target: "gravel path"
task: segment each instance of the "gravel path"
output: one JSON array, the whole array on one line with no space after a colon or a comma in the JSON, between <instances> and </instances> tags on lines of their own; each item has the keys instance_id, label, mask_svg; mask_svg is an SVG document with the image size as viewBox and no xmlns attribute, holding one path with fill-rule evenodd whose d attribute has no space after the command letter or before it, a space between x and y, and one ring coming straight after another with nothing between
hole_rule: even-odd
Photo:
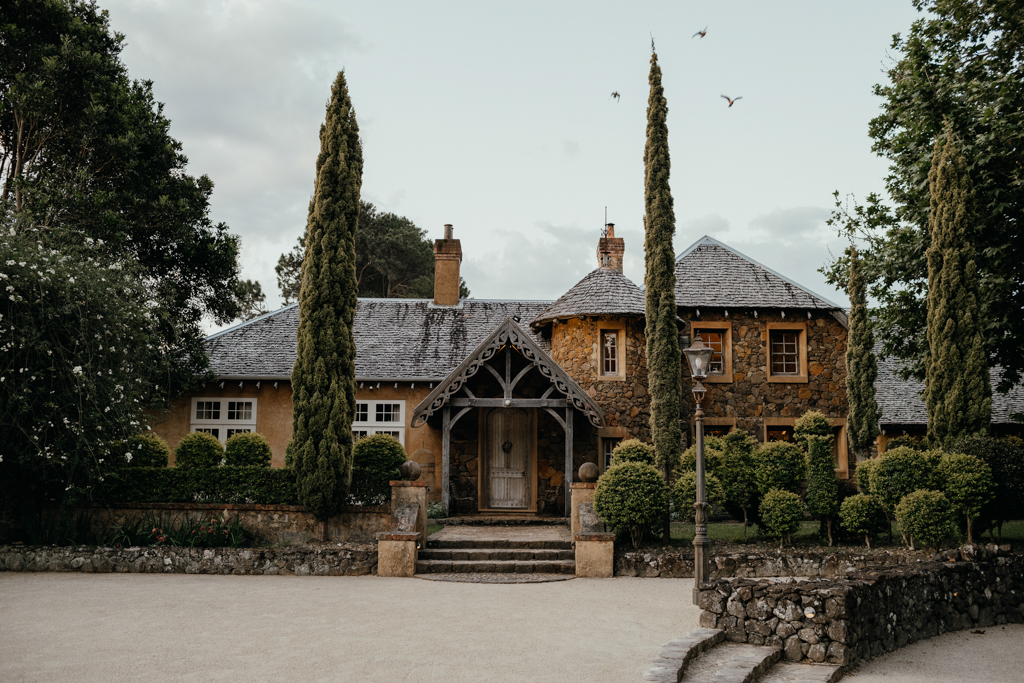
<instances>
[{"instance_id":1,"label":"gravel path","mask_svg":"<svg viewBox=\"0 0 1024 683\"><path fill-rule=\"evenodd\" d=\"M663 644L696 628L699 610L690 604L692 581L624 578L529 584L478 584L369 577L293 577L113 574L0 573L0 682L221 681L415 681L419 682L546 681L639 681Z\"/></svg>"}]
</instances>

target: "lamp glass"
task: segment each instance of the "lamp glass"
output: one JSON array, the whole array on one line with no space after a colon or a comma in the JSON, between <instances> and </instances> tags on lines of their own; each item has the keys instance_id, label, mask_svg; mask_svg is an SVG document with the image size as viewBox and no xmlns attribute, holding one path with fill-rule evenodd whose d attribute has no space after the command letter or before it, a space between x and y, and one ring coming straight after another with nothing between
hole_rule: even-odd
<instances>
[{"instance_id":1,"label":"lamp glass","mask_svg":"<svg viewBox=\"0 0 1024 683\"><path fill-rule=\"evenodd\" d=\"M710 346L706 346L698 333L691 346L682 351L686 357L692 377L698 380L706 378L713 350Z\"/></svg>"}]
</instances>

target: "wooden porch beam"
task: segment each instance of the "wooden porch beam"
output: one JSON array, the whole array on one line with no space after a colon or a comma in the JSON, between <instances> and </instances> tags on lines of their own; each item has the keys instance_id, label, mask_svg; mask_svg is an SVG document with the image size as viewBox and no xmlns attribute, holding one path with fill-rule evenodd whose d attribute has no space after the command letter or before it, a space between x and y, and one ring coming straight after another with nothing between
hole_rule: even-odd
<instances>
[{"instance_id":1,"label":"wooden porch beam","mask_svg":"<svg viewBox=\"0 0 1024 683\"><path fill-rule=\"evenodd\" d=\"M509 399L497 398L451 398L449 404L454 407L522 407L539 408L556 407L561 408L567 406L567 399L535 399L513 398Z\"/></svg>"}]
</instances>

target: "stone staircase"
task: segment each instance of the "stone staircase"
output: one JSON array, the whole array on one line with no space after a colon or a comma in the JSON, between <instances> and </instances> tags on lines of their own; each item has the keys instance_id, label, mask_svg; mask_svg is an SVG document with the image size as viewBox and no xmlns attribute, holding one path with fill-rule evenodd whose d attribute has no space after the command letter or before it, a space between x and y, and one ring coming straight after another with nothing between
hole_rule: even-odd
<instances>
[{"instance_id":1,"label":"stone staircase","mask_svg":"<svg viewBox=\"0 0 1024 683\"><path fill-rule=\"evenodd\" d=\"M725 631L713 629L699 629L685 636L671 641L661 648L659 656L644 675L643 680L648 683L751 683L755 681L762 683L834 683L842 677L842 670L839 666L782 662L783 651L777 648L725 642Z\"/></svg>"},{"instance_id":2,"label":"stone staircase","mask_svg":"<svg viewBox=\"0 0 1024 683\"><path fill-rule=\"evenodd\" d=\"M548 574L575 575L575 557L567 527L563 522L559 524L512 526L489 525L483 526L455 525L446 527L429 538L426 547L419 551L416 566L416 574L473 574L492 573L515 574Z\"/></svg>"}]
</instances>

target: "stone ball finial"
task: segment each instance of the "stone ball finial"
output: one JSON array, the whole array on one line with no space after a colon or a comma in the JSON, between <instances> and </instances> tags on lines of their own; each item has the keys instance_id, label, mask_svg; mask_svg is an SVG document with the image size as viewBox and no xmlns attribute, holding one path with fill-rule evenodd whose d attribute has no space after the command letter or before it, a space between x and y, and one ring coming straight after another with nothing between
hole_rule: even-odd
<instances>
[{"instance_id":1,"label":"stone ball finial","mask_svg":"<svg viewBox=\"0 0 1024 683\"><path fill-rule=\"evenodd\" d=\"M404 481L415 481L420 477L421 471L420 465L416 462L411 460L406 460L400 467L401 476Z\"/></svg>"},{"instance_id":2,"label":"stone ball finial","mask_svg":"<svg viewBox=\"0 0 1024 683\"><path fill-rule=\"evenodd\" d=\"M579 471L579 476L582 482L593 482L597 480L599 475L599 470L597 465L591 462L587 462L580 466Z\"/></svg>"}]
</instances>

